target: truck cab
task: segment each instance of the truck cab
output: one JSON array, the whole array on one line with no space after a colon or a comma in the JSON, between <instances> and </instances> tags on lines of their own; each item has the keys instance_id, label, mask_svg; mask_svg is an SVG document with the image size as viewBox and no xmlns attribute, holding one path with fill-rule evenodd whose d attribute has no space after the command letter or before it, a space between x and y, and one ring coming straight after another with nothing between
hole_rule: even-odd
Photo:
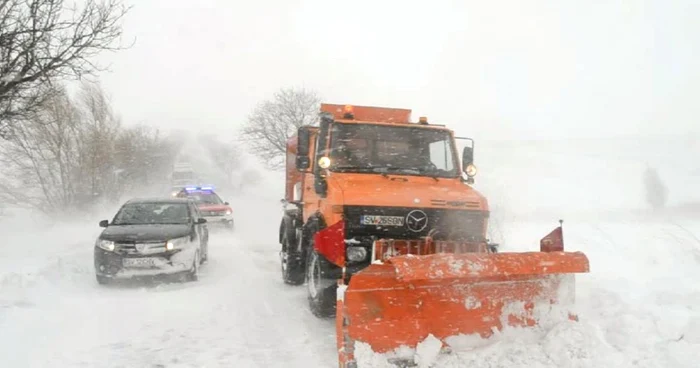
<instances>
[{"instance_id":1,"label":"truck cab","mask_svg":"<svg viewBox=\"0 0 700 368\"><path fill-rule=\"evenodd\" d=\"M307 282L309 305L315 316L328 316L334 314L337 280L342 278L346 281L381 257L377 245L379 241L396 240L424 241L430 239L485 245L489 214L488 202L484 196L472 187L476 170L473 160L473 139L461 154L461 164L453 131L441 125L430 124L425 117L411 123L411 110L377 107L322 104L319 125L302 127L287 143L285 199L285 209L279 232L283 281L297 286Z\"/></svg>"}]
</instances>

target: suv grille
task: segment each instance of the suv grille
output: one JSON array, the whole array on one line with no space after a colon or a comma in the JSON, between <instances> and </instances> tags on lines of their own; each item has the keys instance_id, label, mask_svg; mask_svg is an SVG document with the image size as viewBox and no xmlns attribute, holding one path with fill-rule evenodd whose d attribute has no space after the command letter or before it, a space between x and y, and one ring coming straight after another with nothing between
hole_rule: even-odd
<instances>
[{"instance_id":1,"label":"suv grille","mask_svg":"<svg viewBox=\"0 0 700 368\"><path fill-rule=\"evenodd\" d=\"M139 255L161 253L165 251L165 241L143 242L130 242L116 241L115 244L115 253L122 255ZM141 251L137 250L141 247Z\"/></svg>"}]
</instances>

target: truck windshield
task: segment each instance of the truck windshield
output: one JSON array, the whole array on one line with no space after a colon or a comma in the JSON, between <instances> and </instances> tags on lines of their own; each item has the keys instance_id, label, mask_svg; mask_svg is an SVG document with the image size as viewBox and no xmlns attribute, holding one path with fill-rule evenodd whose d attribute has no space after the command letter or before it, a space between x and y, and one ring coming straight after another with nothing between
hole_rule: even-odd
<instances>
[{"instance_id":1,"label":"truck windshield","mask_svg":"<svg viewBox=\"0 0 700 368\"><path fill-rule=\"evenodd\" d=\"M331 160L330 170L337 172L365 172L388 173L437 177L457 177L459 173L455 162L451 134L445 130L403 126L368 125L335 123L331 130L331 151L329 156Z\"/></svg>"}]
</instances>

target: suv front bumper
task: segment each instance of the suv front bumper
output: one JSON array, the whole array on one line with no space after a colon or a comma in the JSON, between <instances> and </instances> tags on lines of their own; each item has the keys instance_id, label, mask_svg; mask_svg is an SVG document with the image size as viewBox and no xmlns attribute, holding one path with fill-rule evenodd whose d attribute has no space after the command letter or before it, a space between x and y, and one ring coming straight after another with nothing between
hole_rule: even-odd
<instances>
[{"instance_id":1,"label":"suv front bumper","mask_svg":"<svg viewBox=\"0 0 700 368\"><path fill-rule=\"evenodd\" d=\"M132 255L125 256L117 253L104 250L98 247L94 247L94 263L96 275L116 279L126 279L138 277L143 277L164 276L187 272L192 269L194 260L195 249L183 249L176 252L171 252L136 256ZM127 267L123 264L125 259L136 259L139 258L147 258L151 260L153 265L149 267Z\"/></svg>"}]
</instances>

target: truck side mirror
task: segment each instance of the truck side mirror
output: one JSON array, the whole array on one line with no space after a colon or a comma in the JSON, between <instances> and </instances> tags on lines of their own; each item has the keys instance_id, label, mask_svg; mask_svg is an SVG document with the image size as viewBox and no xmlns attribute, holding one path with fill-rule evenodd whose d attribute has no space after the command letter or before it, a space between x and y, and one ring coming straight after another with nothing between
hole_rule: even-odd
<instances>
[{"instance_id":1,"label":"truck side mirror","mask_svg":"<svg viewBox=\"0 0 700 368\"><path fill-rule=\"evenodd\" d=\"M310 158L307 156L297 156L296 159L296 167L298 171L304 171L310 168Z\"/></svg>"},{"instance_id":2,"label":"truck side mirror","mask_svg":"<svg viewBox=\"0 0 700 368\"><path fill-rule=\"evenodd\" d=\"M99 226L104 228L108 227L109 223L109 221L107 220L102 220L99 222Z\"/></svg>"},{"instance_id":3,"label":"truck side mirror","mask_svg":"<svg viewBox=\"0 0 700 368\"><path fill-rule=\"evenodd\" d=\"M473 147L467 146L465 146L463 150L462 157L462 171L466 171L468 166L473 164L474 160L473 153Z\"/></svg>"},{"instance_id":4,"label":"truck side mirror","mask_svg":"<svg viewBox=\"0 0 700 368\"><path fill-rule=\"evenodd\" d=\"M310 168L310 161L309 152L311 132L307 127L301 127L298 129L297 140L297 144L296 167L298 171L304 171Z\"/></svg>"}]
</instances>

